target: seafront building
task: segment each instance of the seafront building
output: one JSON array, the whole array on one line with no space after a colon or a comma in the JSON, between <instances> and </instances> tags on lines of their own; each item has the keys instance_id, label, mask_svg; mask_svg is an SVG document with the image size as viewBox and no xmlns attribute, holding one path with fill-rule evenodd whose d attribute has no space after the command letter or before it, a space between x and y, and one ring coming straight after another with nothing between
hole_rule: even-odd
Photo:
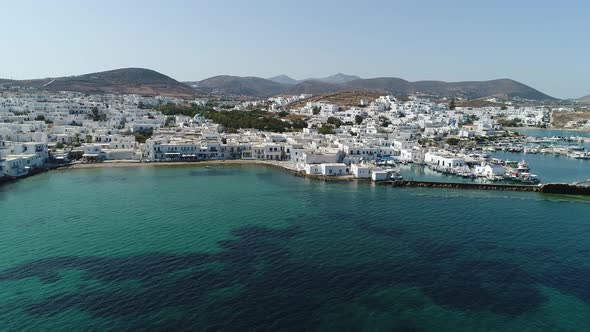
<instances>
[{"instance_id":1,"label":"seafront building","mask_svg":"<svg viewBox=\"0 0 590 332\"><path fill-rule=\"evenodd\" d=\"M496 118L518 119L525 125L547 125L552 111L545 107L515 107L449 108L447 103L434 102L424 97L412 97L402 102L392 96L382 96L374 100L359 100L358 106L342 107L327 102L315 101L302 104L311 95L283 96L261 101L235 102L225 109L247 110L253 107L263 107L270 112L284 112L306 119L307 127L300 131L277 133L244 128L229 134L219 125L199 114L192 117L184 115L166 116L152 108L156 105L193 103L204 106L208 100L186 100L164 97L143 97L136 95L86 95L68 92L43 93L1 92L0 97L0 176L5 177L19 177L46 166L76 161L85 162L131 161L136 162L231 160L254 160L280 163L286 167L312 175L381 179L391 174L390 166L396 163L416 163L426 165L436 170L457 172L470 170L482 176L491 177L501 175L501 166L480 163L488 160L470 156L468 151L457 151L453 145L445 144L445 140L451 138L468 142L478 137L505 137L506 133ZM138 139L149 132L145 140ZM296 103L304 106L291 108Z\"/></svg>"}]
</instances>

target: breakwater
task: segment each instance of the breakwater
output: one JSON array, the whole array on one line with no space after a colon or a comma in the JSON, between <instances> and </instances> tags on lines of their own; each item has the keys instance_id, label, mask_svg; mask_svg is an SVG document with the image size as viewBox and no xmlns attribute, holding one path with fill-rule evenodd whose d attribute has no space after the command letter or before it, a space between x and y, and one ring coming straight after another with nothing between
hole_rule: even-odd
<instances>
[{"instance_id":1,"label":"breakwater","mask_svg":"<svg viewBox=\"0 0 590 332\"><path fill-rule=\"evenodd\" d=\"M555 183L550 183L541 185L542 193L555 194L579 195L590 195L590 186L578 185L571 184Z\"/></svg>"},{"instance_id":2,"label":"breakwater","mask_svg":"<svg viewBox=\"0 0 590 332\"><path fill-rule=\"evenodd\" d=\"M398 180L392 181L383 181L377 182L378 184L395 186L400 187L415 187L438 188L463 189L491 190L514 191L542 192L542 186L522 185L498 184L468 183L440 182L420 181Z\"/></svg>"},{"instance_id":3,"label":"breakwater","mask_svg":"<svg viewBox=\"0 0 590 332\"><path fill-rule=\"evenodd\" d=\"M528 192L536 192L550 194L577 195L590 195L590 186L586 186L573 184L559 183L553 183L538 185L521 185L499 184L464 183L437 182L421 181L394 180L396 181L381 181L376 183L383 185L388 185L400 187L413 187L436 188L462 189L483 190L517 191Z\"/></svg>"}]
</instances>

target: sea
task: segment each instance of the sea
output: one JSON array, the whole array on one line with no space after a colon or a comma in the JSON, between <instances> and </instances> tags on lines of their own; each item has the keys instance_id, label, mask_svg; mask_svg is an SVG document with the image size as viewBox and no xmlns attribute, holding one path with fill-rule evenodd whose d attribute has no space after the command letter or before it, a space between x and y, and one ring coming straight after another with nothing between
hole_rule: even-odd
<instances>
[{"instance_id":1,"label":"sea","mask_svg":"<svg viewBox=\"0 0 590 332\"><path fill-rule=\"evenodd\" d=\"M0 186L0 331L590 331L590 198L535 193L426 188L402 188L363 182L323 182L297 177L279 169L253 165L204 166L106 168L53 171ZM590 168L587 164L555 175L556 180L590 178ZM531 167L541 170L544 163L530 160Z\"/></svg>"}]
</instances>

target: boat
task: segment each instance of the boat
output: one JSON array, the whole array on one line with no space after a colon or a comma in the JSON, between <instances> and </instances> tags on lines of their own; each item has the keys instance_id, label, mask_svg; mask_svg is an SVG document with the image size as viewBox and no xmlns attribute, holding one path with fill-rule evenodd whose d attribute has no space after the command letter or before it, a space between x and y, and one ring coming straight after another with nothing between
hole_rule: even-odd
<instances>
[{"instance_id":1,"label":"boat","mask_svg":"<svg viewBox=\"0 0 590 332\"><path fill-rule=\"evenodd\" d=\"M517 172L521 173L526 172L528 172L530 169L527 163L523 160L517 165Z\"/></svg>"},{"instance_id":2,"label":"boat","mask_svg":"<svg viewBox=\"0 0 590 332\"><path fill-rule=\"evenodd\" d=\"M518 163L519 162L515 161L506 160L505 163L506 166L513 168L517 168L518 167Z\"/></svg>"}]
</instances>

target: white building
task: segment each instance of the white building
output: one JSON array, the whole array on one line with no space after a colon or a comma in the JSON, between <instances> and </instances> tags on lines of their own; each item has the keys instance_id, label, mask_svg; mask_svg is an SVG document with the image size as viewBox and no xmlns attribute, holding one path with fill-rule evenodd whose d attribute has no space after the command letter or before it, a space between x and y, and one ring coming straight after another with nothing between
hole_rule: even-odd
<instances>
[{"instance_id":1,"label":"white building","mask_svg":"<svg viewBox=\"0 0 590 332\"><path fill-rule=\"evenodd\" d=\"M439 166L449 168L461 167L465 165L465 160L460 157L448 154L437 153L433 152L426 152L424 160L429 165Z\"/></svg>"},{"instance_id":2,"label":"white building","mask_svg":"<svg viewBox=\"0 0 590 332\"><path fill-rule=\"evenodd\" d=\"M348 171L348 168L346 164L340 163L322 163L324 164L320 164L320 167L321 175L328 176L342 176L347 175Z\"/></svg>"},{"instance_id":3,"label":"white building","mask_svg":"<svg viewBox=\"0 0 590 332\"><path fill-rule=\"evenodd\" d=\"M351 164L350 170L354 178L370 178L371 176L371 168L365 165L357 164Z\"/></svg>"}]
</instances>

